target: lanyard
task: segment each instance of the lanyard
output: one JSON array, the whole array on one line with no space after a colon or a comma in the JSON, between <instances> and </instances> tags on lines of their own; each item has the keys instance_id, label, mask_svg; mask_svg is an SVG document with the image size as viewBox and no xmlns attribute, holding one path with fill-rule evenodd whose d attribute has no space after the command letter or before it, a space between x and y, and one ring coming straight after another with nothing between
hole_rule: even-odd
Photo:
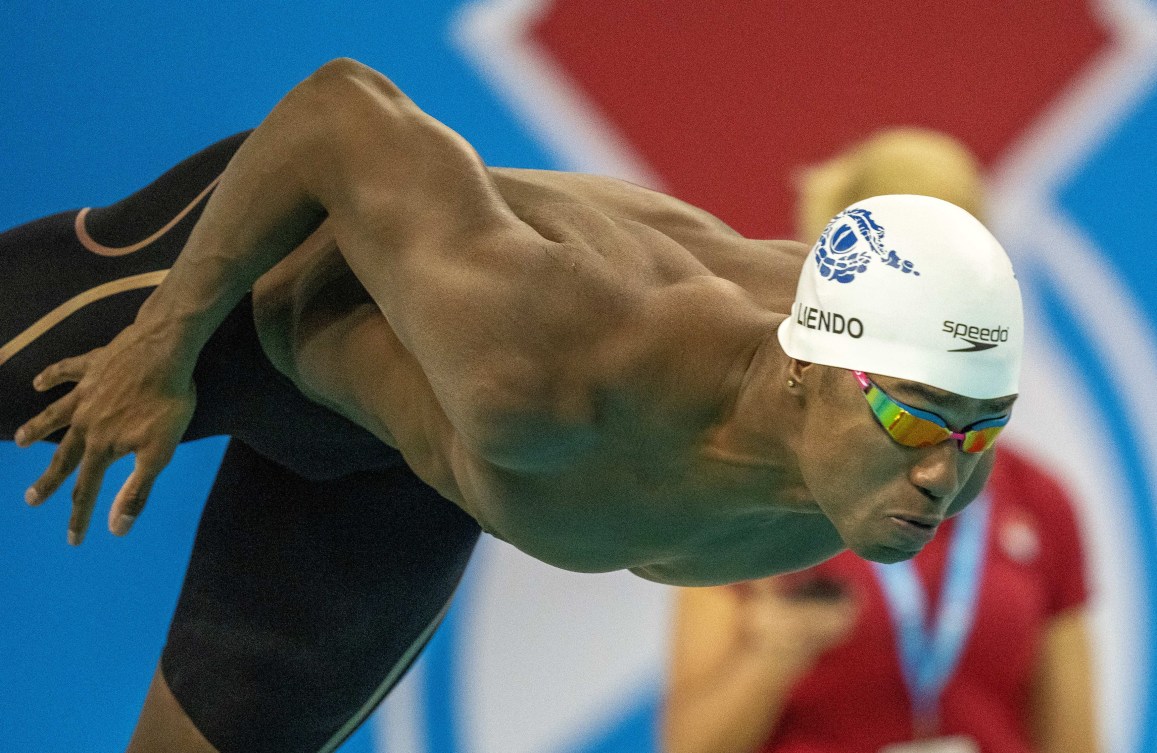
<instances>
[{"instance_id":1,"label":"lanyard","mask_svg":"<svg viewBox=\"0 0 1157 753\"><path fill-rule=\"evenodd\" d=\"M957 667L973 623L979 597L985 551L986 532L990 503L987 497L982 495L957 516L955 532L950 545L939 612L929 619L926 595L912 562L905 561L889 565L873 564L895 627L902 672L909 691L918 725L936 719L941 694Z\"/></svg>"}]
</instances>

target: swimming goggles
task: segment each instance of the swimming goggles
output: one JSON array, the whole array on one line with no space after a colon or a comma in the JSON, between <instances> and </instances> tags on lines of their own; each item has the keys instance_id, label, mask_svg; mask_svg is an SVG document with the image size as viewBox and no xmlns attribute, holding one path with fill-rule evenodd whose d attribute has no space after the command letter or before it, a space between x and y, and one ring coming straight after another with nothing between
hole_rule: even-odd
<instances>
[{"instance_id":1,"label":"swimming goggles","mask_svg":"<svg viewBox=\"0 0 1157 753\"><path fill-rule=\"evenodd\" d=\"M893 440L902 445L910 447L925 447L934 445L951 438L956 440L961 450L967 453L980 453L991 447L995 440L1009 420L1010 415L980 421L959 432L951 430L939 416L904 404L890 397L863 372L851 370L860 386L876 419Z\"/></svg>"}]
</instances>

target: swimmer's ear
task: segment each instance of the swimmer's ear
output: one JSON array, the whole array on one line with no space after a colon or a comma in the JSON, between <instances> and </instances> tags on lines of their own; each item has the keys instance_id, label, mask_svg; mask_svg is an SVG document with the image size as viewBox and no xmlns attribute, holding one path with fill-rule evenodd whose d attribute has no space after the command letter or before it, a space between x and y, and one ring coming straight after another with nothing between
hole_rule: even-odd
<instances>
[{"instance_id":1,"label":"swimmer's ear","mask_svg":"<svg viewBox=\"0 0 1157 753\"><path fill-rule=\"evenodd\" d=\"M816 372L816 364L810 362L792 358L789 363L788 368L788 377L798 383L803 383L809 374Z\"/></svg>"}]
</instances>

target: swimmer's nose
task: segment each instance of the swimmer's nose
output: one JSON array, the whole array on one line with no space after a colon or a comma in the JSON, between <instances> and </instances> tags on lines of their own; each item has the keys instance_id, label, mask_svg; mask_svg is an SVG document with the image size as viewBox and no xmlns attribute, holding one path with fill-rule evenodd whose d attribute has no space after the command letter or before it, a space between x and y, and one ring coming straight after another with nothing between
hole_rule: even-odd
<instances>
[{"instance_id":1,"label":"swimmer's nose","mask_svg":"<svg viewBox=\"0 0 1157 753\"><path fill-rule=\"evenodd\" d=\"M912 484L919 488L923 494L931 499L938 501L951 498L959 489L960 469L959 470L960 454L954 441L946 441L925 449L912 467L909 477Z\"/></svg>"}]
</instances>

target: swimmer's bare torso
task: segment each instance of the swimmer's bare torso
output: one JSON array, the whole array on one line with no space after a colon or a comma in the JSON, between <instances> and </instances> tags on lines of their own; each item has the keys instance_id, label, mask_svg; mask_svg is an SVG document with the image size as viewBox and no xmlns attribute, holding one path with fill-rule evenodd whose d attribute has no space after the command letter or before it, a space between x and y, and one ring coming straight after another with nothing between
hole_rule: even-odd
<instances>
[{"instance_id":1,"label":"swimmer's bare torso","mask_svg":"<svg viewBox=\"0 0 1157 753\"><path fill-rule=\"evenodd\" d=\"M109 459L133 451L138 466L113 503L109 527L127 532L187 425L196 398L191 375L201 346L246 292L253 288L259 333L270 359L312 399L348 417L401 451L415 472L491 532L541 560L579 572L630 568L646 578L684 584L729 582L807 566L835 554L854 538L857 551L888 562L913 555L910 516L935 521L976 495L991 459L961 453L950 443L918 451L889 442L847 377L833 387L798 363L781 352L774 331L789 311L805 250L798 243L746 240L712 216L667 196L602 177L486 168L463 139L421 111L382 75L351 61L334 61L294 89L237 151L168 277L142 307L136 321L101 351L48 368L40 387L80 378L74 393L24 426L24 443L70 425L55 460L30 493L41 500L81 465L71 528L84 529ZM945 393L930 406L961 427L993 413L993 406Z\"/></svg>"},{"instance_id":2,"label":"swimmer's bare torso","mask_svg":"<svg viewBox=\"0 0 1157 753\"><path fill-rule=\"evenodd\" d=\"M314 399L338 410L405 452L412 468L492 530L536 557L568 569L594 571L631 567L655 579L721 581L805 566L840 551L842 543L829 522L803 496L797 479L775 468L746 466L740 458L721 456L711 441L735 406L725 396L735 396L747 366L789 307L805 248L793 242L747 240L709 214L670 197L610 178L543 171L490 169L493 180L512 211L544 237L583 245L562 247L551 266L563 266L590 301L642 298L588 327L581 321L591 314L556 299L552 282L539 283L529 274L517 282L534 302L522 322L529 334L542 323L543 306L559 308L549 318L577 318L551 346L560 359L559 391L574 421L572 438L519 468L490 463L453 441L468 472L465 486L442 452L414 452L413 424L446 420L419 362L403 348L383 314L344 260L328 223L254 286L255 313L264 348L276 365Z\"/></svg>"}]
</instances>

